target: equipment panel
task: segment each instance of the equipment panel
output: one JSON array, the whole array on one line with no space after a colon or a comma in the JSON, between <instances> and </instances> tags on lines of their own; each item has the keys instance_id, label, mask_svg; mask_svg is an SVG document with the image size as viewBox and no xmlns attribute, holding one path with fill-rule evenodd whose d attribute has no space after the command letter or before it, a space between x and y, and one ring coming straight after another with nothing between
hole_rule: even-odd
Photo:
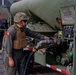
<instances>
[{"instance_id":1,"label":"equipment panel","mask_svg":"<svg viewBox=\"0 0 76 75\"><path fill-rule=\"evenodd\" d=\"M70 26L66 25L68 26L63 26L63 33L64 39L73 39L74 37L74 30L73 32L74 26Z\"/></svg>"},{"instance_id":2,"label":"equipment panel","mask_svg":"<svg viewBox=\"0 0 76 75\"><path fill-rule=\"evenodd\" d=\"M74 15L75 13L74 6L67 6L69 7L64 7L60 9L62 20L62 24L65 25L70 25L74 24Z\"/></svg>"}]
</instances>

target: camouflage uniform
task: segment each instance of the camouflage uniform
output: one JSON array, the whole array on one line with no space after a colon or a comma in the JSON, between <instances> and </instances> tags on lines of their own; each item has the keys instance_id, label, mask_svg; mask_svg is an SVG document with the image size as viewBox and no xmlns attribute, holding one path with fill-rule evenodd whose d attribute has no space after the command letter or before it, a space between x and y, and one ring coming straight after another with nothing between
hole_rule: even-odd
<instances>
[{"instance_id":1,"label":"camouflage uniform","mask_svg":"<svg viewBox=\"0 0 76 75\"><path fill-rule=\"evenodd\" d=\"M13 25L9 27L9 29L7 31L6 35L5 35L5 41L4 44L3 44L4 46L3 46L4 48L3 48L4 49L4 65L5 65L5 75L16 75L16 73L18 71L18 75L23 75L21 74L22 73L23 64L22 64L23 59L26 53L27 54L27 52L24 53L23 48L20 49L16 49L13 47L13 40L14 40L17 38L16 35L17 34L17 30L15 29L15 26L17 27L16 25ZM30 29L26 28L26 26L24 28L20 29L21 31L26 33L26 36L34 37L34 38L43 39L44 37L44 36L38 33L35 32L34 31L32 31ZM14 20L15 22L18 22L20 21L23 20L23 19L26 20L26 15L25 14L22 14L20 15L20 13L16 15L15 15ZM13 59L14 60L15 66L14 67L10 67L8 63L8 57L10 57L11 56ZM22 15L24 15L23 17ZM19 17L21 17L19 18ZM21 16L22 16L22 17Z\"/></svg>"}]
</instances>

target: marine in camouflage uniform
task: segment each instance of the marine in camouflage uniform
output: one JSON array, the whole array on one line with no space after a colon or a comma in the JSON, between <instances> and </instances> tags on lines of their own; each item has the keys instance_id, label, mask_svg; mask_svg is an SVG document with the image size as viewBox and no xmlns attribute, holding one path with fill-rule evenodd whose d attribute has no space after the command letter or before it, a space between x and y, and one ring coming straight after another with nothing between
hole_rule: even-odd
<instances>
[{"instance_id":1,"label":"marine in camouflage uniform","mask_svg":"<svg viewBox=\"0 0 76 75\"><path fill-rule=\"evenodd\" d=\"M24 50L23 52L23 48L27 46L26 36L34 37L35 38L48 40L49 38L49 37L42 35L36 32L29 30L31 29L26 28L26 26L28 18L26 14L22 12L17 13L14 17L14 20L15 24L9 27L4 37L3 43L4 55L4 59L5 71L5 75L16 75L17 72L19 74L17 75L22 75L22 71L24 63L23 65L22 63L23 59L25 55Z\"/></svg>"}]
</instances>

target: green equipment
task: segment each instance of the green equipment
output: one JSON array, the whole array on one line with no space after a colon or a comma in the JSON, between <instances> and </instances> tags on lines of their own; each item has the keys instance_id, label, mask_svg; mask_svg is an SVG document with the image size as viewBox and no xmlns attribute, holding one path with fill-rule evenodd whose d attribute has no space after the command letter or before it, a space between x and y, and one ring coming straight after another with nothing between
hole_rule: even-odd
<instances>
[{"instance_id":1,"label":"green equipment","mask_svg":"<svg viewBox=\"0 0 76 75\"><path fill-rule=\"evenodd\" d=\"M51 33L56 32L61 29L61 26L57 23L56 19L59 18L60 18L60 16L59 12L60 6L64 1L65 0L60 1L62 0L55 1L57 0L47 0L49 1L43 0L23 0L12 4L11 8L10 9L10 10L13 15L18 12L22 11L27 13L29 17L30 15L31 17L30 16L30 21L31 23L27 26L31 29L39 32L53 32Z\"/></svg>"}]
</instances>

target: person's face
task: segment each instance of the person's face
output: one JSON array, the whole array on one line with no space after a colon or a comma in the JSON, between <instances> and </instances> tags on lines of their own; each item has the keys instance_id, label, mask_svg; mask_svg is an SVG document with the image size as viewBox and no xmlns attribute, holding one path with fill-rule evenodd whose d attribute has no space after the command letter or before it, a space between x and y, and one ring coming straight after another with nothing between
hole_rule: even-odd
<instances>
[{"instance_id":1,"label":"person's face","mask_svg":"<svg viewBox=\"0 0 76 75\"><path fill-rule=\"evenodd\" d=\"M23 27L27 24L27 20L24 20L20 21L20 26Z\"/></svg>"}]
</instances>

